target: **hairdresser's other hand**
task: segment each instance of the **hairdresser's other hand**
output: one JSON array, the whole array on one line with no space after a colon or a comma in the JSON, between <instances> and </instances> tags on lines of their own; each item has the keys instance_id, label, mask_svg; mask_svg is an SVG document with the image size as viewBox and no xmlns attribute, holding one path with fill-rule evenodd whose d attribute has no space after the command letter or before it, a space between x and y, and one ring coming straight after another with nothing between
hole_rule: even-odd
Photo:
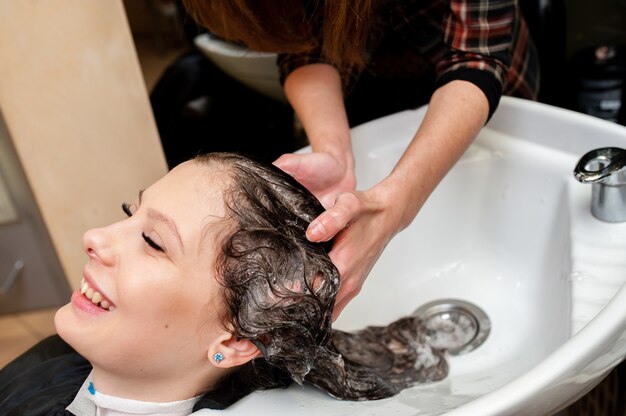
<instances>
[{"instance_id":1,"label":"hairdresser's other hand","mask_svg":"<svg viewBox=\"0 0 626 416\"><path fill-rule=\"evenodd\" d=\"M401 186L381 183L366 191L345 192L338 195L334 205L315 219L306 231L308 239L315 242L326 241L335 238L330 257L340 272L341 282L333 314L333 319L337 318L346 305L359 293L364 282L371 269L392 237L409 223L403 219L401 195L403 191Z\"/></svg>"},{"instance_id":2,"label":"hairdresser's other hand","mask_svg":"<svg viewBox=\"0 0 626 416\"><path fill-rule=\"evenodd\" d=\"M356 185L356 181L354 171L351 165L340 158L328 152L315 152L306 154L284 154L273 163L278 167L289 174L297 180L313 193L320 201L325 208L329 208L334 203L336 196L342 192L354 191Z\"/></svg>"}]
</instances>

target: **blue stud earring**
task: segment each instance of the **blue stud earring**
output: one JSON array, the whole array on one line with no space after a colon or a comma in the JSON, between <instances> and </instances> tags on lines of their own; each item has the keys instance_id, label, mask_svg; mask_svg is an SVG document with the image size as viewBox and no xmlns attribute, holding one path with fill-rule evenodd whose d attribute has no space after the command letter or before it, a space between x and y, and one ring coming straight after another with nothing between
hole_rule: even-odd
<instances>
[{"instance_id":1,"label":"blue stud earring","mask_svg":"<svg viewBox=\"0 0 626 416\"><path fill-rule=\"evenodd\" d=\"M219 364L224 358L223 354L219 352L218 352L213 355L214 360Z\"/></svg>"}]
</instances>

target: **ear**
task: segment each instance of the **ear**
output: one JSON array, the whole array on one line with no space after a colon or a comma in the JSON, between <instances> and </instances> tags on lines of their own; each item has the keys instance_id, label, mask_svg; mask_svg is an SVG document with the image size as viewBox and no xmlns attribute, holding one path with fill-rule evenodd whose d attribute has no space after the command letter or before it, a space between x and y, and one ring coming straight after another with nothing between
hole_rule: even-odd
<instances>
[{"instance_id":1,"label":"ear","mask_svg":"<svg viewBox=\"0 0 626 416\"><path fill-rule=\"evenodd\" d=\"M245 339L239 339L229 331L223 330L220 334L210 346L208 352L208 359L213 365L219 368L228 368L242 365L262 355L258 348L250 341ZM222 358L219 362L213 357L217 353L221 353Z\"/></svg>"}]
</instances>

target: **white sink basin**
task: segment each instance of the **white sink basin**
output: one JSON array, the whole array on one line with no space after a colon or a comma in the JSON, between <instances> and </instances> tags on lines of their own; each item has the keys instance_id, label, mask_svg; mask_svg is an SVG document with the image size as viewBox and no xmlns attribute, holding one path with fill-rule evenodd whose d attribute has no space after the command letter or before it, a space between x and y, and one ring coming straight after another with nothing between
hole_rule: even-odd
<instances>
[{"instance_id":1,"label":"white sink basin","mask_svg":"<svg viewBox=\"0 0 626 416\"><path fill-rule=\"evenodd\" d=\"M346 309L334 327L346 330L385 324L413 312L418 306L440 298L459 298L481 307L491 319L491 332L484 344L468 354L449 358L450 374L444 381L408 389L393 398L371 402L341 402L309 387L292 386L287 390L257 392L235 404L227 413L235 415L251 415L261 408L271 415L478 415L539 415L555 413L585 393L626 355L626 289L621 288L626 278L626 224L605 224L590 216L590 187L576 182L571 174L579 158L591 149L610 146L626 147L626 128L582 115L531 102L505 97L490 123L433 194L412 225L393 240L370 275L360 295ZM359 188L368 188L391 170L423 117L425 109L396 114L353 129Z\"/></svg>"},{"instance_id":2,"label":"white sink basin","mask_svg":"<svg viewBox=\"0 0 626 416\"><path fill-rule=\"evenodd\" d=\"M197 48L209 59L224 72L241 83L258 92L280 101L286 102L286 98L279 80L279 71L276 63L277 55L273 53L257 52L220 39L214 35L207 33L195 37L194 42Z\"/></svg>"}]
</instances>

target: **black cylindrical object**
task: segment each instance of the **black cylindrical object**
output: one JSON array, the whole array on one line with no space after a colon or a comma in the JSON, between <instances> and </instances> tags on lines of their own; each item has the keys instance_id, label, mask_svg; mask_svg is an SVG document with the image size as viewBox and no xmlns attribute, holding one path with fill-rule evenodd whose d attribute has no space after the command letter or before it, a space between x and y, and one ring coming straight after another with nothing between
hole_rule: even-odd
<instances>
[{"instance_id":1,"label":"black cylindrical object","mask_svg":"<svg viewBox=\"0 0 626 416\"><path fill-rule=\"evenodd\" d=\"M624 124L626 107L624 102L626 85L626 47L620 46L603 45L582 50L575 54L572 63L574 79L574 95L573 103L575 110L607 120Z\"/></svg>"}]
</instances>

